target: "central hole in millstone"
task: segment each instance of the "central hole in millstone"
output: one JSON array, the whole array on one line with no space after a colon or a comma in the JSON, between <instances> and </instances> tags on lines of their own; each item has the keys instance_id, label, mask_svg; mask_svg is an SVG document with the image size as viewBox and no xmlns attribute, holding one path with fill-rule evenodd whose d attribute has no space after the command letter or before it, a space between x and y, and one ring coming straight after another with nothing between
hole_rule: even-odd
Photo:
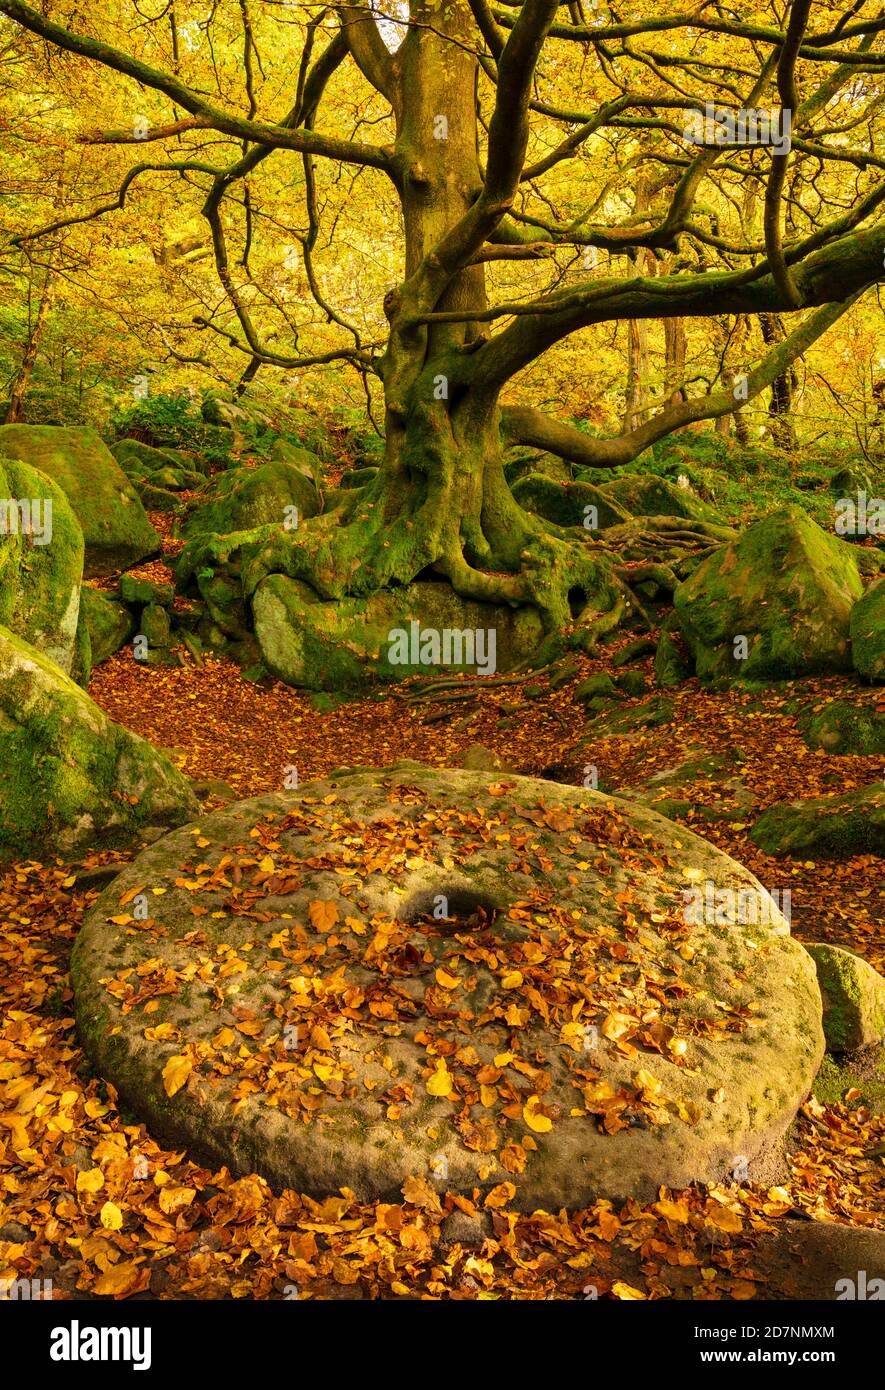
<instances>
[{"instance_id":1,"label":"central hole in millstone","mask_svg":"<svg viewBox=\"0 0 885 1390\"><path fill-rule=\"evenodd\" d=\"M447 889L442 886L434 889L421 890L411 897L398 914L401 920L411 923L425 921L447 931L456 932L487 929L492 926L503 910L489 895L459 886L453 886Z\"/></svg>"}]
</instances>

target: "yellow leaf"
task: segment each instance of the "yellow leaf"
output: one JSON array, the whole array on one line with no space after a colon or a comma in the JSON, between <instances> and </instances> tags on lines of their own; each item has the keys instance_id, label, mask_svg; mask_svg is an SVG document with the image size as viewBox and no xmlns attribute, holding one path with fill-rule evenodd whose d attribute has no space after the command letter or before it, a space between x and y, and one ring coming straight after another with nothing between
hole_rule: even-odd
<instances>
[{"instance_id":1,"label":"yellow leaf","mask_svg":"<svg viewBox=\"0 0 885 1390\"><path fill-rule=\"evenodd\" d=\"M97 1167L77 1174L76 1185L77 1190L92 1193L99 1191L104 1186L104 1176L101 1169Z\"/></svg>"},{"instance_id":2,"label":"yellow leaf","mask_svg":"<svg viewBox=\"0 0 885 1390\"><path fill-rule=\"evenodd\" d=\"M445 1098L451 1094L453 1087L452 1079L444 1063L435 1072L426 1085L426 1090L431 1096Z\"/></svg>"},{"instance_id":3,"label":"yellow leaf","mask_svg":"<svg viewBox=\"0 0 885 1390\"><path fill-rule=\"evenodd\" d=\"M123 1221L123 1216L119 1207L109 1199L103 1206L100 1213L100 1221L102 1226L110 1230L117 1230L121 1229Z\"/></svg>"},{"instance_id":4,"label":"yellow leaf","mask_svg":"<svg viewBox=\"0 0 885 1390\"><path fill-rule=\"evenodd\" d=\"M275 868L274 859L269 855L265 855L259 862L259 869L265 873L273 873Z\"/></svg>"},{"instance_id":5,"label":"yellow leaf","mask_svg":"<svg viewBox=\"0 0 885 1390\"><path fill-rule=\"evenodd\" d=\"M514 989L519 987L523 982L523 974L518 970L514 970L509 972L502 978L501 982L503 989Z\"/></svg>"},{"instance_id":6,"label":"yellow leaf","mask_svg":"<svg viewBox=\"0 0 885 1390\"><path fill-rule=\"evenodd\" d=\"M531 1096L523 1107L523 1117L529 1128L536 1132L543 1133L549 1132L552 1128L552 1119L538 1112L537 1107L540 1103L539 1096Z\"/></svg>"},{"instance_id":7,"label":"yellow leaf","mask_svg":"<svg viewBox=\"0 0 885 1390\"><path fill-rule=\"evenodd\" d=\"M174 1055L167 1062L163 1069L162 1076L166 1094L170 1097L174 1096L186 1083L191 1073L193 1064L190 1058L184 1055Z\"/></svg>"},{"instance_id":8,"label":"yellow leaf","mask_svg":"<svg viewBox=\"0 0 885 1390\"><path fill-rule=\"evenodd\" d=\"M647 1295L622 1281L615 1281L612 1286L612 1292L618 1299L626 1301L642 1301L646 1300Z\"/></svg>"},{"instance_id":9,"label":"yellow leaf","mask_svg":"<svg viewBox=\"0 0 885 1390\"><path fill-rule=\"evenodd\" d=\"M482 1105L486 1108L491 1108L495 1103L498 1097L498 1092L496 1087L487 1085L481 1085L480 1090L480 1097Z\"/></svg>"},{"instance_id":10,"label":"yellow leaf","mask_svg":"<svg viewBox=\"0 0 885 1390\"><path fill-rule=\"evenodd\" d=\"M339 920L338 908L332 901L314 900L309 903L308 914L311 924L320 932L329 932Z\"/></svg>"},{"instance_id":11,"label":"yellow leaf","mask_svg":"<svg viewBox=\"0 0 885 1390\"><path fill-rule=\"evenodd\" d=\"M159 1204L163 1213L170 1214L183 1207L190 1205L196 1194L196 1189L183 1186L167 1186L161 1188L159 1198Z\"/></svg>"},{"instance_id":12,"label":"yellow leaf","mask_svg":"<svg viewBox=\"0 0 885 1390\"><path fill-rule=\"evenodd\" d=\"M460 978L452 975L440 967L436 970L435 975L437 983L446 989L451 990L455 988L460 982Z\"/></svg>"}]
</instances>

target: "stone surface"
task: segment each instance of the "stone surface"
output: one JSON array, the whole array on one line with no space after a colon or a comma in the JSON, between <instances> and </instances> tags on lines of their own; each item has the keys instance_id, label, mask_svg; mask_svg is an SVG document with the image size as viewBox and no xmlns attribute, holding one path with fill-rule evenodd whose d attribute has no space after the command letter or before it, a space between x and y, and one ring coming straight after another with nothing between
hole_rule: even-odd
<instances>
[{"instance_id":1,"label":"stone surface","mask_svg":"<svg viewBox=\"0 0 885 1390\"><path fill-rule=\"evenodd\" d=\"M198 812L198 804L185 779L151 744L114 722L57 666L5 628L0 628L0 791L0 857L22 857L44 853L68 853L79 847L136 840L146 827L178 825Z\"/></svg>"},{"instance_id":2,"label":"stone surface","mask_svg":"<svg viewBox=\"0 0 885 1390\"><path fill-rule=\"evenodd\" d=\"M885 753L885 716L872 706L859 706L843 700L830 700L822 707L812 706L801 712L798 721L800 731L809 747L834 754L866 756Z\"/></svg>"},{"instance_id":3,"label":"stone surface","mask_svg":"<svg viewBox=\"0 0 885 1390\"><path fill-rule=\"evenodd\" d=\"M695 659L697 674L702 680L779 679L850 669L849 618L863 587L849 546L826 533L798 507L792 506L772 513L751 525L737 540L713 552L674 593L674 605L679 624ZM747 656L736 657L735 638L747 638Z\"/></svg>"},{"instance_id":4,"label":"stone surface","mask_svg":"<svg viewBox=\"0 0 885 1390\"><path fill-rule=\"evenodd\" d=\"M260 465L256 468L238 467L218 475L210 482L198 505L189 515L183 529L188 538L211 534L228 535L272 524L282 527L290 517L297 522L318 514L321 509L321 502L314 486L299 468L287 462L276 461ZM296 518L291 511L292 506L298 509Z\"/></svg>"},{"instance_id":5,"label":"stone surface","mask_svg":"<svg viewBox=\"0 0 885 1390\"><path fill-rule=\"evenodd\" d=\"M90 639L91 665L96 666L106 660L124 645L136 630L135 620L127 608L104 593L84 584L80 597L80 621L86 625Z\"/></svg>"},{"instance_id":6,"label":"stone surface","mask_svg":"<svg viewBox=\"0 0 885 1390\"><path fill-rule=\"evenodd\" d=\"M118 569L126 568L159 551L162 540L151 525L143 506L132 485L96 431L91 428L14 424L0 426L0 454L25 462L45 473L64 491L81 527L85 544L84 574L88 577L108 574Z\"/></svg>"},{"instance_id":7,"label":"stone surface","mask_svg":"<svg viewBox=\"0 0 885 1390\"><path fill-rule=\"evenodd\" d=\"M150 580L126 573L120 577L120 594L124 603L139 605L155 604L166 608L171 607L174 599L174 589L171 583Z\"/></svg>"},{"instance_id":8,"label":"stone surface","mask_svg":"<svg viewBox=\"0 0 885 1390\"><path fill-rule=\"evenodd\" d=\"M47 476L26 464L0 458L0 499L7 510L0 523L0 623L38 649L69 674L75 662L84 548L82 531L63 490ZM23 534L23 522L31 527L31 535Z\"/></svg>"},{"instance_id":9,"label":"stone surface","mask_svg":"<svg viewBox=\"0 0 885 1390\"><path fill-rule=\"evenodd\" d=\"M847 858L866 853L885 855L885 789L879 783L844 794L775 804L766 810L750 831L750 839L768 854L801 856L820 855L826 857Z\"/></svg>"},{"instance_id":10,"label":"stone surface","mask_svg":"<svg viewBox=\"0 0 885 1390\"><path fill-rule=\"evenodd\" d=\"M854 606L851 613L850 630L853 663L856 671L867 680L880 683L885 681L885 578L880 578L872 584Z\"/></svg>"},{"instance_id":11,"label":"stone surface","mask_svg":"<svg viewBox=\"0 0 885 1390\"><path fill-rule=\"evenodd\" d=\"M407 762L387 771L359 772L225 807L168 836L127 865L94 906L76 943L72 968L79 1028L91 1060L159 1136L239 1172L260 1171L274 1184L319 1193L347 1185L361 1197L394 1199L409 1174L464 1192L512 1181L522 1208L582 1206L597 1194L655 1196L659 1186L726 1179L739 1155L762 1182L779 1175L782 1137L811 1086L824 1049L814 963L775 912L767 927L687 925L683 889L709 878L721 889L761 891L750 873L701 839L646 810L591 792L509 775L438 771ZM115 923L130 888L147 883L167 891L151 898L151 922Z\"/></svg>"},{"instance_id":12,"label":"stone surface","mask_svg":"<svg viewBox=\"0 0 885 1390\"><path fill-rule=\"evenodd\" d=\"M421 660L420 644L414 661L410 649L402 663L389 659L398 654L392 633L405 632L411 649L411 622L417 622L420 632L439 633L440 655L445 655L441 633L481 632L485 643L494 632L496 672L507 671L534 657L543 638L542 622L536 608L501 608L460 598L447 583L424 582L378 592L367 598L345 598L329 603L320 601L308 585L276 573L260 581L252 600L256 637L268 670L290 684L316 690L356 690L374 680L393 681L417 674L442 676L479 669L477 661L469 664L466 640L459 648L453 637L449 654L463 660L435 665ZM474 638L474 657L489 656L489 646L481 650Z\"/></svg>"},{"instance_id":13,"label":"stone surface","mask_svg":"<svg viewBox=\"0 0 885 1390\"><path fill-rule=\"evenodd\" d=\"M815 963L824 1006L823 1024L828 1050L841 1053L885 1042L885 979L861 957L846 949L827 943L804 943Z\"/></svg>"}]
</instances>

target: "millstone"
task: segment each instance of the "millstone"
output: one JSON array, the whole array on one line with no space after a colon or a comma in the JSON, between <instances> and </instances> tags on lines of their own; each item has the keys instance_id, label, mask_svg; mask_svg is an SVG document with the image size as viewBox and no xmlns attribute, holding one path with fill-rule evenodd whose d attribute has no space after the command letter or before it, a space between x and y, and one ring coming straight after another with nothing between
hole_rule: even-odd
<instances>
[{"instance_id":1,"label":"millstone","mask_svg":"<svg viewBox=\"0 0 885 1390\"><path fill-rule=\"evenodd\" d=\"M701 839L639 805L534 779L400 764L386 771L360 771L225 807L153 844L119 875L94 906L75 945L73 970L79 1028L94 1064L159 1137L237 1172L259 1171L275 1186L322 1194L346 1185L363 1198L396 1198L408 1176L455 1191L489 1193L525 1208L583 1205L598 1196L654 1195L658 1186L729 1180L733 1171L766 1181L779 1174L782 1138L811 1084L824 1049L814 964L773 907L764 926L688 924L682 892L692 886L760 892L750 872Z\"/></svg>"}]
</instances>

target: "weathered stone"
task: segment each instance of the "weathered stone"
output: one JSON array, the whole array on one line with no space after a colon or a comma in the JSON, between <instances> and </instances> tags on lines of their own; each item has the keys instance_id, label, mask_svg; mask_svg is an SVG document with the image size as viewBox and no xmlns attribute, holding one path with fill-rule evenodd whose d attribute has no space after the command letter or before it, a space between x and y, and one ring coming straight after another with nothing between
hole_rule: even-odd
<instances>
[{"instance_id":1,"label":"weathered stone","mask_svg":"<svg viewBox=\"0 0 885 1390\"><path fill-rule=\"evenodd\" d=\"M844 794L775 804L765 811L749 833L753 842L767 853L778 856L787 855L849 858L866 852L885 856L885 788L877 784Z\"/></svg>"},{"instance_id":2,"label":"weathered stone","mask_svg":"<svg viewBox=\"0 0 885 1390\"><path fill-rule=\"evenodd\" d=\"M367 598L342 598L333 603L321 602L308 584L274 573L259 583L252 600L256 636L267 668L289 684L316 690L356 690L373 680L391 681L417 674L443 674L467 671L489 674L510 669L534 657L543 638L541 619L536 608L509 609L461 599L448 584L427 582L377 592ZM420 634L436 634L439 665L430 638L422 648ZM490 634L494 634L494 661L488 670ZM420 639L412 640L413 630Z\"/></svg>"},{"instance_id":3,"label":"weathered stone","mask_svg":"<svg viewBox=\"0 0 885 1390\"><path fill-rule=\"evenodd\" d=\"M831 700L822 708L811 707L800 714L798 722L804 739L809 747L835 754L865 756L885 753L885 716L881 715L874 706L858 706L842 700Z\"/></svg>"},{"instance_id":4,"label":"weathered stone","mask_svg":"<svg viewBox=\"0 0 885 1390\"><path fill-rule=\"evenodd\" d=\"M136 840L148 827L178 825L197 814L198 804L186 782L163 756L147 742L111 720L58 666L4 628L0 628L0 763L4 769L0 785L0 855L7 858L47 853L68 853L79 847Z\"/></svg>"},{"instance_id":5,"label":"weathered stone","mask_svg":"<svg viewBox=\"0 0 885 1390\"><path fill-rule=\"evenodd\" d=\"M274 1184L316 1193L348 1186L362 1199L396 1199L409 1175L469 1193L512 1181L521 1208L583 1206L598 1194L654 1199L660 1187L727 1180L739 1155L755 1181L775 1180L782 1170L781 1142L818 1069L824 1045L814 964L781 919L764 927L687 925L682 897L686 883L712 879L720 889L762 893L753 875L707 843L647 811L591 792L498 773L441 772L412 765L348 776L242 802L199 818L199 848L191 828L170 835L126 866L86 918L71 962L79 1030L93 1063L160 1138L237 1172L259 1171ZM113 923L133 887L148 882L167 891L150 899L153 922L130 934ZM150 968L176 986L171 994L152 992ZM232 896L229 866L240 861L243 878ZM549 973L560 953L568 952L568 973Z\"/></svg>"},{"instance_id":6,"label":"weathered stone","mask_svg":"<svg viewBox=\"0 0 885 1390\"><path fill-rule=\"evenodd\" d=\"M291 529L297 529L298 522L318 514L321 509L320 499L312 483L300 469L288 463L277 461L260 465L256 468L239 467L218 475L211 482L184 525L184 534L189 538L209 534L228 535L272 524L282 527L291 520Z\"/></svg>"},{"instance_id":7,"label":"weathered stone","mask_svg":"<svg viewBox=\"0 0 885 1390\"><path fill-rule=\"evenodd\" d=\"M21 462L0 458L0 611L0 623L38 649L67 673L72 671L76 647L84 546L82 531L63 490L46 475Z\"/></svg>"},{"instance_id":8,"label":"weathered stone","mask_svg":"<svg viewBox=\"0 0 885 1390\"><path fill-rule=\"evenodd\" d=\"M850 618L850 630L852 657L855 670L868 681L882 683L885 679L885 578L880 578L873 583L853 607Z\"/></svg>"},{"instance_id":9,"label":"weathered stone","mask_svg":"<svg viewBox=\"0 0 885 1390\"><path fill-rule=\"evenodd\" d=\"M105 661L125 644L135 631L135 619L125 606L99 591L84 585L81 591L80 604L80 621L86 625L90 639L91 665L96 666Z\"/></svg>"},{"instance_id":10,"label":"weathered stone","mask_svg":"<svg viewBox=\"0 0 885 1390\"><path fill-rule=\"evenodd\" d=\"M817 526L800 508L793 506L772 513L749 527L737 540L712 553L674 593L675 611L701 679L786 679L809 674L850 669L849 620L853 605L863 590L850 547Z\"/></svg>"},{"instance_id":11,"label":"weathered stone","mask_svg":"<svg viewBox=\"0 0 885 1390\"><path fill-rule=\"evenodd\" d=\"M885 1042L885 978L860 956L849 950L827 943L804 943L815 963L824 1006L823 1025L828 1050L839 1053Z\"/></svg>"},{"instance_id":12,"label":"weathered stone","mask_svg":"<svg viewBox=\"0 0 885 1390\"><path fill-rule=\"evenodd\" d=\"M171 583L141 578L126 572L120 579L120 594L124 603L136 605L154 604L166 608L171 607L174 599L174 589Z\"/></svg>"},{"instance_id":13,"label":"weathered stone","mask_svg":"<svg viewBox=\"0 0 885 1390\"><path fill-rule=\"evenodd\" d=\"M115 570L129 567L159 550L162 540L151 526L141 501L115 459L93 428L13 424L0 427L0 454L25 462L45 473L64 491L82 530L85 546L84 574L88 577L109 574Z\"/></svg>"},{"instance_id":14,"label":"weathered stone","mask_svg":"<svg viewBox=\"0 0 885 1390\"><path fill-rule=\"evenodd\" d=\"M166 609L156 604L148 604L142 611L139 627L141 632L145 637L150 648L164 648L169 646L171 642L171 627L169 614Z\"/></svg>"}]
</instances>

